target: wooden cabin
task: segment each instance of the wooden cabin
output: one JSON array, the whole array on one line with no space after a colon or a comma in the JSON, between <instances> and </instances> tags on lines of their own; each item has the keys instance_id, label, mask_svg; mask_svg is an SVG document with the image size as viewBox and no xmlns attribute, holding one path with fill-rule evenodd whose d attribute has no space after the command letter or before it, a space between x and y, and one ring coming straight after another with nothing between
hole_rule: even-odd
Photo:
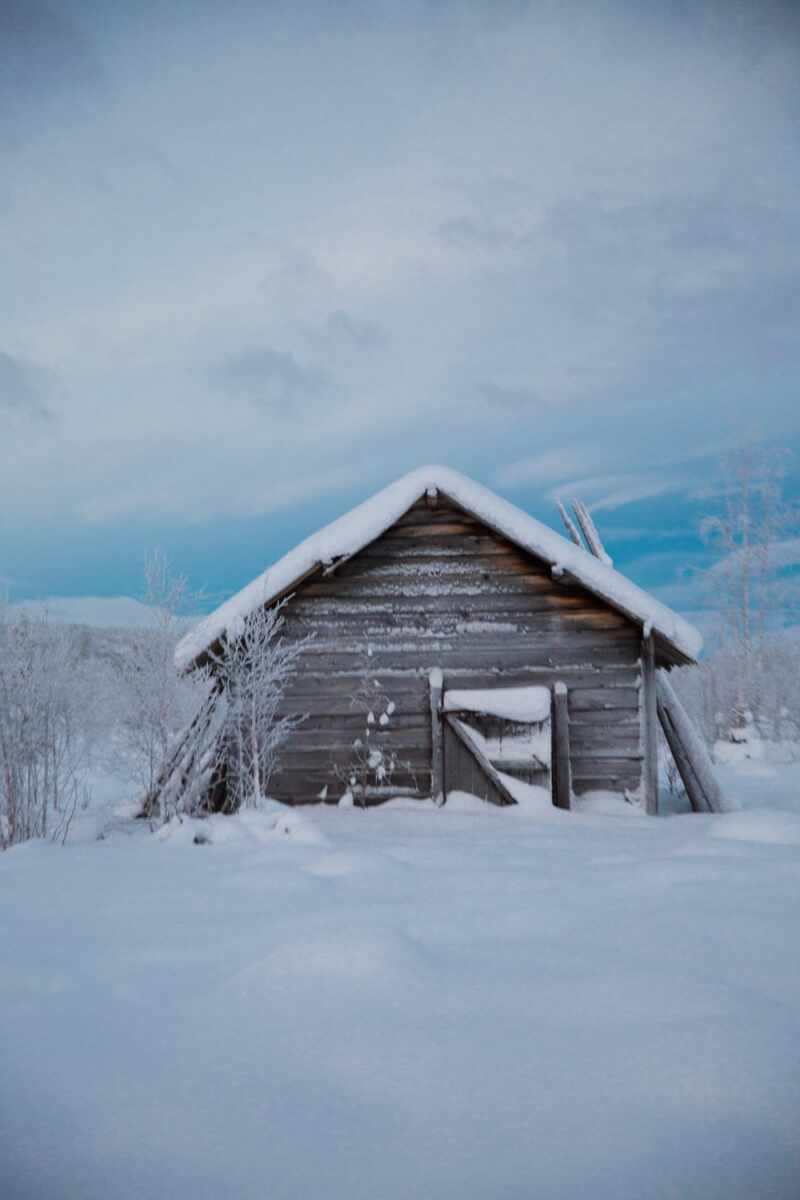
<instances>
[{"instance_id":1,"label":"wooden cabin","mask_svg":"<svg viewBox=\"0 0 800 1200\"><path fill-rule=\"evenodd\" d=\"M287 742L269 794L292 805L350 798L369 804L397 795L446 798L454 792L471 792L499 805L524 800L533 788L546 788L556 804L568 808L573 796L601 790L618 793L654 812L657 804L656 725L656 669L692 663L701 645L696 630L601 559L468 478L444 467L427 467L402 478L298 546L189 633L175 655L181 671L208 662L208 655L254 607L286 599L284 636L292 640L312 635L284 701L285 711L305 718Z\"/></svg>"}]
</instances>

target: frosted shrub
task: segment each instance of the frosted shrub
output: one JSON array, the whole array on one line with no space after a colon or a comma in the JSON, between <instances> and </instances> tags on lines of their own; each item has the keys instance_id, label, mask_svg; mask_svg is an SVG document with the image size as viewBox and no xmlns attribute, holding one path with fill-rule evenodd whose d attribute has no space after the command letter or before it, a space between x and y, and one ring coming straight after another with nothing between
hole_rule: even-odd
<instances>
[{"instance_id":1,"label":"frosted shrub","mask_svg":"<svg viewBox=\"0 0 800 1200\"><path fill-rule=\"evenodd\" d=\"M740 666L735 648L728 646L713 652L696 667L687 668L672 673L673 682L708 744L735 739L744 728L751 728L759 738L769 742L792 744L800 743L800 639L789 632L767 637L748 664L748 689L742 693Z\"/></svg>"},{"instance_id":2,"label":"frosted shrub","mask_svg":"<svg viewBox=\"0 0 800 1200\"><path fill-rule=\"evenodd\" d=\"M300 718L280 714L281 702L297 661L310 642L310 638L289 641L280 636L284 625L281 605L258 609L242 620L238 628L231 631L220 652L212 655L215 676L223 690L226 708L222 730L228 767L228 807L232 812L242 807L257 807L267 792L269 781L278 765L280 749Z\"/></svg>"},{"instance_id":3,"label":"frosted shrub","mask_svg":"<svg viewBox=\"0 0 800 1200\"><path fill-rule=\"evenodd\" d=\"M396 707L382 683L375 675L372 647L367 645L360 657L358 678L350 697L350 708L363 721L362 728L350 744L350 753L346 761L335 764L333 771L346 788L342 799L346 805L353 802L364 808L370 795L391 795L394 775L402 769L411 774L410 764L399 761L396 754L381 736L389 732Z\"/></svg>"},{"instance_id":4,"label":"frosted shrub","mask_svg":"<svg viewBox=\"0 0 800 1200\"><path fill-rule=\"evenodd\" d=\"M0 849L38 836L63 840L83 794L81 777L88 758L93 732L95 688L74 629L50 625L46 620L12 616L0 610Z\"/></svg>"},{"instance_id":5,"label":"frosted shrub","mask_svg":"<svg viewBox=\"0 0 800 1200\"><path fill-rule=\"evenodd\" d=\"M782 496L786 456L751 445L732 454L725 463L725 477L717 509L702 522L702 533L718 557L706 574L708 590L718 611L716 644L698 666L675 673L675 684L709 745L753 736L768 742L797 743L800 739L800 640L789 628L800 604L800 575L795 568L800 511Z\"/></svg>"},{"instance_id":6,"label":"frosted shrub","mask_svg":"<svg viewBox=\"0 0 800 1200\"><path fill-rule=\"evenodd\" d=\"M146 602L150 608L151 624L133 635L130 647L119 663L116 696L118 715L118 743L123 767L142 787L147 796L152 794L181 735L190 727L208 697L208 679L201 672L179 677L174 664L174 651L185 624L180 615L187 602L188 591L185 578L171 574L166 558L157 551L148 556L145 566Z\"/></svg>"}]
</instances>

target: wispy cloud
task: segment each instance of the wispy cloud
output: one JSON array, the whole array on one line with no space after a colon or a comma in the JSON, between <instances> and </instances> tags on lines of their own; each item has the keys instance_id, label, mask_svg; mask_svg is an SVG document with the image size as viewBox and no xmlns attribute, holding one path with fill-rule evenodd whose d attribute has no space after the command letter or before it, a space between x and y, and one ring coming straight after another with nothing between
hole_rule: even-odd
<instances>
[{"instance_id":1,"label":"wispy cloud","mask_svg":"<svg viewBox=\"0 0 800 1200\"><path fill-rule=\"evenodd\" d=\"M629 504L683 489L686 484L678 477L667 478L656 475L608 475L584 478L576 478L552 488L549 495L553 500L573 496L583 500L593 512L604 510L612 511Z\"/></svg>"},{"instance_id":2,"label":"wispy cloud","mask_svg":"<svg viewBox=\"0 0 800 1200\"><path fill-rule=\"evenodd\" d=\"M491 254L508 249L520 244L522 237L510 227L499 224L472 216L450 217L438 226L437 235L446 245L472 250L477 250Z\"/></svg>"},{"instance_id":3,"label":"wispy cloud","mask_svg":"<svg viewBox=\"0 0 800 1200\"><path fill-rule=\"evenodd\" d=\"M314 355L334 368L346 367L361 360L373 358L389 348L391 340L388 330L377 320L357 316L343 309L337 309L327 314L321 322L307 326L303 332L306 342Z\"/></svg>"},{"instance_id":4,"label":"wispy cloud","mask_svg":"<svg viewBox=\"0 0 800 1200\"><path fill-rule=\"evenodd\" d=\"M210 368L209 377L212 385L232 396L244 398L256 407L277 415L286 414L286 405L297 406L301 409L313 404L321 397L330 395L335 387L330 375L323 369L301 363L293 354L268 347L247 349L227 356Z\"/></svg>"},{"instance_id":5,"label":"wispy cloud","mask_svg":"<svg viewBox=\"0 0 800 1200\"><path fill-rule=\"evenodd\" d=\"M800 537L777 538L768 549L768 562L771 569L782 570L800 565ZM709 569L709 577L713 580L718 580L732 569L743 563L747 553L743 548L729 553L716 560Z\"/></svg>"},{"instance_id":6,"label":"wispy cloud","mask_svg":"<svg viewBox=\"0 0 800 1200\"><path fill-rule=\"evenodd\" d=\"M326 321L325 331L327 338L335 343L345 345L361 351L372 351L386 347L389 342L388 334L381 324L374 320L359 318L341 309L331 313Z\"/></svg>"},{"instance_id":7,"label":"wispy cloud","mask_svg":"<svg viewBox=\"0 0 800 1200\"><path fill-rule=\"evenodd\" d=\"M54 415L47 401L50 389L47 373L41 368L22 361L8 354L0 353L0 424L4 415L8 418L17 418L38 424L53 421Z\"/></svg>"},{"instance_id":8,"label":"wispy cloud","mask_svg":"<svg viewBox=\"0 0 800 1200\"><path fill-rule=\"evenodd\" d=\"M494 482L501 487L533 486L542 489L569 477L574 478L576 473L586 469L591 465L595 452L587 448L567 445L503 465L495 471Z\"/></svg>"},{"instance_id":9,"label":"wispy cloud","mask_svg":"<svg viewBox=\"0 0 800 1200\"><path fill-rule=\"evenodd\" d=\"M355 464L377 484L423 460L445 459L539 504L553 488L608 512L714 477L715 467L692 456L749 431L784 439L797 435L800 296L800 158L794 116L800 103L800 10L797 5L725 3L649 6L621 0L592 5L477 4L306 4L157 6L9 0L0 6L0 319L3 329L0 424L15 434L0 444L0 506L10 523L155 512L156 502L180 519L270 511L279 496L339 495L339 464ZM53 372L54 389L35 370L42 362Z\"/></svg>"},{"instance_id":10,"label":"wispy cloud","mask_svg":"<svg viewBox=\"0 0 800 1200\"><path fill-rule=\"evenodd\" d=\"M78 17L66 5L46 3L41 0L4 0L0 7L0 135L14 144L35 133L38 118L58 121L67 113L83 107L106 86L105 74L91 37Z\"/></svg>"},{"instance_id":11,"label":"wispy cloud","mask_svg":"<svg viewBox=\"0 0 800 1200\"><path fill-rule=\"evenodd\" d=\"M533 387L512 385L491 382L480 385L480 393L490 406L499 410L506 410L511 416L515 413L524 415L533 409L541 407L546 402L539 392Z\"/></svg>"}]
</instances>

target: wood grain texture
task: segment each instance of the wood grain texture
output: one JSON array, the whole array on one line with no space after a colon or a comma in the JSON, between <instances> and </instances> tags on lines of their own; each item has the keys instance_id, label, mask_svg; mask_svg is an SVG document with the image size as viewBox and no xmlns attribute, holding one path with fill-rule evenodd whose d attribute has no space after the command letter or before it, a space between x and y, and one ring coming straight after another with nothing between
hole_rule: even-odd
<instances>
[{"instance_id":1,"label":"wood grain texture","mask_svg":"<svg viewBox=\"0 0 800 1200\"><path fill-rule=\"evenodd\" d=\"M645 810L650 815L656 815L658 811L658 764L656 662L655 644L652 636L647 636L643 639L642 650L642 738L644 758L644 765L642 781Z\"/></svg>"},{"instance_id":2,"label":"wood grain texture","mask_svg":"<svg viewBox=\"0 0 800 1200\"><path fill-rule=\"evenodd\" d=\"M572 783L571 774L571 742L567 687L559 680L553 690L552 713L552 761L553 783L553 801L556 807L568 810L571 806Z\"/></svg>"},{"instance_id":3,"label":"wood grain texture","mask_svg":"<svg viewBox=\"0 0 800 1200\"><path fill-rule=\"evenodd\" d=\"M517 803L497 770L474 743L470 739L462 721L451 714L446 714L444 718L446 745L446 784L448 793L460 791L470 793L496 805L507 806Z\"/></svg>"},{"instance_id":4,"label":"wood grain texture","mask_svg":"<svg viewBox=\"0 0 800 1200\"><path fill-rule=\"evenodd\" d=\"M328 784L327 800L339 799L343 765L366 716L352 700L365 673L378 680L393 710L375 740L403 764L391 780L402 790L429 793L434 746L429 671L441 667L447 687L551 686L559 678L567 684L573 790L637 788L641 781L641 629L570 580L553 580L548 564L538 562L440 496L434 508L423 498L392 528L326 577L317 572L298 588L286 608L284 635L290 640L314 635L282 704L285 711L306 717L285 751L281 768L271 782L272 795L289 802L312 802ZM442 743L442 757L460 753L445 731ZM372 652L365 668L367 646Z\"/></svg>"},{"instance_id":5,"label":"wood grain texture","mask_svg":"<svg viewBox=\"0 0 800 1200\"><path fill-rule=\"evenodd\" d=\"M429 679L431 759L432 796L437 804L443 803L445 798L442 705L442 677L438 669L432 669Z\"/></svg>"}]
</instances>

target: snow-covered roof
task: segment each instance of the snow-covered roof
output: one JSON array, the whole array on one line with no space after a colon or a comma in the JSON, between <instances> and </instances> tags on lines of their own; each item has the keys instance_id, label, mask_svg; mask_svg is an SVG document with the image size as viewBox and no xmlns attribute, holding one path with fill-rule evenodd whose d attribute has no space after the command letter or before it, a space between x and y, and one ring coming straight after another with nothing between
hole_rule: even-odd
<instances>
[{"instance_id":1,"label":"snow-covered roof","mask_svg":"<svg viewBox=\"0 0 800 1200\"><path fill-rule=\"evenodd\" d=\"M186 670L223 635L237 633L248 614L286 593L316 567L356 553L396 523L430 488L438 490L472 515L531 554L550 563L557 573L567 573L596 595L658 635L691 660L696 657L702 646L702 636L693 626L607 564L482 485L445 466L427 466L408 473L300 543L191 630L177 646L175 660L178 670Z\"/></svg>"}]
</instances>

